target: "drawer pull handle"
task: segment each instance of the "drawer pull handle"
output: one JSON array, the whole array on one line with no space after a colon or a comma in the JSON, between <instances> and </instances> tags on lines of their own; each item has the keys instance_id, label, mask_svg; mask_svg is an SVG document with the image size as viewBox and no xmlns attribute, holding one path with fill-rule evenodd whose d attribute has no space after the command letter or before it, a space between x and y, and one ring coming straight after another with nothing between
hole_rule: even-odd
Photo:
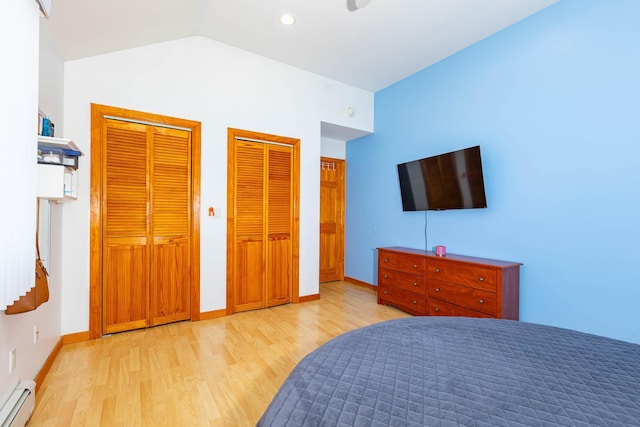
<instances>
[{"instance_id":1,"label":"drawer pull handle","mask_svg":"<svg viewBox=\"0 0 640 427\"><path fill-rule=\"evenodd\" d=\"M388 259L386 257L383 261L384 263L388 263Z\"/></svg>"},{"instance_id":2,"label":"drawer pull handle","mask_svg":"<svg viewBox=\"0 0 640 427\"><path fill-rule=\"evenodd\" d=\"M413 300L413 304L417 304L417 301L415 300Z\"/></svg>"},{"instance_id":3,"label":"drawer pull handle","mask_svg":"<svg viewBox=\"0 0 640 427\"><path fill-rule=\"evenodd\" d=\"M384 276L385 280L386 279L389 277L386 273Z\"/></svg>"},{"instance_id":4,"label":"drawer pull handle","mask_svg":"<svg viewBox=\"0 0 640 427\"><path fill-rule=\"evenodd\" d=\"M415 264L414 263L413 268L417 268L418 266L419 265Z\"/></svg>"},{"instance_id":5,"label":"drawer pull handle","mask_svg":"<svg viewBox=\"0 0 640 427\"><path fill-rule=\"evenodd\" d=\"M479 277L479 281L482 282L484 281L484 277Z\"/></svg>"},{"instance_id":6,"label":"drawer pull handle","mask_svg":"<svg viewBox=\"0 0 640 427\"><path fill-rule=\"evenodd\" d=\"M440 289L439 288L435 288L435 292L440 292Z\"/></svg>"},{"instance_id":7,"label":"drawer pull handle","mask_svg":"<svg viewBox=\"0 0 640 427\"><path fill-rule=\"evenodd\" d=\"M386 290L382 292L386 295L388 294L388 291L387 292Z\"/></svg>"},{"instance_id":8,"label":"drawer pull handle","mask_svg":"<svg viewBox=\"0 0 640 427\"><path fill-rule=\"evenodd\" d=\"M481 298L479 301L480 304L483 304L484 302L483 298L482 300Z\"/></svg>"},{"instance_id":9,"label":"drawer pull handle","mask_svg":"<svg viewBox=\"0 0 640 427\"><path fill-rule=\"evenodd\" d=\"M435 312L439 312L440 310L440 308L439 307L435 307L434 310Z\"/></svg>"},{"instance_id":10,"label":"drawer pull handle","mask_svg":"<svg viewBox=\"0 0 640 427\"><path fill-rule=\"evenodd\" d=\"M440 271L439 267L438 269L437 267L435 270L435 273L439 273Z\"/></svg>"},{"instance_id":11,"label":"drawer pull handle","mask_svg":"<svg viewBox=\"0 0 640 427\"><path fill-rule=\"evenodd\" d=\"M418 285L417 282L413 282L412 286L413 285L415 287Z\"/></svg>"}]
</instances>

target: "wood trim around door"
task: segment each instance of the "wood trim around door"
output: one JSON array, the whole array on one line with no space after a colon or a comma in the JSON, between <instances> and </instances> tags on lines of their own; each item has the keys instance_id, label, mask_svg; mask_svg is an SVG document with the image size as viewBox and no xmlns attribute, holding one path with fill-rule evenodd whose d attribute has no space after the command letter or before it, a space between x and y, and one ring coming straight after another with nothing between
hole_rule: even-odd
<instances>
[{"instance_id":1,"label":"wood trim around door","mask_svg":"<svg viewBox=\"0 0 640 427\"><path fill-rule=\"evenodd\" d=\"M292 222L292 280L291 303L300 303L299 290L299 256L300 246L299 242L300 182L300 140L292 138L232 128L228 128L228 152L227 212L227 262L226 266L227 274L227 292L226 315L234 314L234 268L235 260L233 252L229 250L234 244L235 234L234 230L235 224L235 199L233 187L236 174L235 161L235 145L236 139L244 139L287 145L291 145L293 149L293 211Z\"/></svg>"},{"instance_id":2,"label":"wood trim around door","mask_svg":"<svg viewBox=\"0 0 640 427\"><path fill-rule=\"evenodd\" d=\"M90 278L89 289L90 293L89 320L89 339L99 338L102 334L102 243L101 232L102 186L101 182L102 168L102 149L103 127L105 116L121 118L125 120L153 125L185 128L191 130L192 148L192 174L191 201L192 207L191 236L191 263L190 268L191 292L191 321L200 320L200 228L201 190L201 126L200 122L114 107L91 103L91 138L90 191Z\"/></svg>"}]
</instances>

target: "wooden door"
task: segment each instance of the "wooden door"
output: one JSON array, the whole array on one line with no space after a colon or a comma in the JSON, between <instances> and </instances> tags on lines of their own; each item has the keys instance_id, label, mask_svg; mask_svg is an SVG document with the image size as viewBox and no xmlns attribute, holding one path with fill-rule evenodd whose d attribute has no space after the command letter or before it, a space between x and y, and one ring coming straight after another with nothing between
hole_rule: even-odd
<instances>
[{"instance_id":1,"label":"wooden door","mask_svg":"<svg viewBox=\"0 0 640 427\"><path fill-rule=\"evenodd\" d=\"M344 160L327 158L323 157L320 162L321 172L320 209L320 282L344 280L344 227L345 205L345 181Z\"/></svg>"},{"instance_id":2,"label":"wooden door","mask_svg":"<svg viewBox=\"0 0 640 427\"><path fill-rule=\"evenodd\" d=\"M265 267L267 288L266 303L267 307L284 304L291 302L292 286L292 263L293 195L293 147L263 144L265 148L267 160L266 181L267 206L266 225L265 229L266 243Z\"/></svg>"},{"instance_id":3,"label":"wooden door","mask_svg":"<svg viewBox=\"0 0 640 427\"><path fill-rule=\"evenodd\" d=\"M104 169L102 218L103 226L103 333L109 333L146 327L190 318L190 246L191 143L190 132L116 120L106 120L105 125Z\"/></svg>"},{"instance_id":4,"label":"wooden door","mask_svg":"<svg viewBox=\"0 0 640 427\"><path fill-rule=\"evenodd\" d=\"M298 201L298 140L232 129L229 132L228 248L227 253L227 314L298 301L298 220L296 216Z\"/></svg>"},{"instance_id":5,"label":"wooden door","mask_svg":"<svg viewBox=\"0 0 640 427\"><path fill-rule=\"evenodd\" d=\"M103 312L102 325L103 334L146 327L148 315L149 258L150 252L147 229L148 172L147 151L147 127L143 125L111 120L106 120L104 130L105 134L103 152L104 163L102 213L103 234L102 239L103 266L102 271Z\"/></svg>"},{"instance_id":6,"label":"wooden door","mask_svg":"<svg viewBox=\"0 0 640 427\"><path fill-rule=\"evenodd\" d=\"M190 131L156 127L151 127L152 137L150 204L150 236L152 236L151 261L150 313L149 318L151 326L188 319L190 318L190 263L191 194L191 144Z\"/></svg>"},{"instance_id":7,"label":"wooden door","mask_svg":"<svg viewBox=\"0 0 640 427\"><path fill-rule=\"evenodd\" d=\"M264 259L265 247L264 235L265 231L265 155L264 144L252 142L234 141L236 145L236 156L233 160L236 168L235 183L233 190L235 207L234 257L233 273L236 279L231 285L234 289L234 297L232 303L234 311L245 311L265 307L265 283L266 279L265 270L266 259Z\"/></svg>"},{"instance_id":8,"label":"wooden door","mask_svg":"<svg viewBox=\"0 0 640 427\"><path fill-rule=\"evenodd\" d=\"M200 320L200 155L201 123L194 121L91 103L91 146L90 223L89 338L97 338L104 334L186 319Z\"/></svg>"}]
</instances>

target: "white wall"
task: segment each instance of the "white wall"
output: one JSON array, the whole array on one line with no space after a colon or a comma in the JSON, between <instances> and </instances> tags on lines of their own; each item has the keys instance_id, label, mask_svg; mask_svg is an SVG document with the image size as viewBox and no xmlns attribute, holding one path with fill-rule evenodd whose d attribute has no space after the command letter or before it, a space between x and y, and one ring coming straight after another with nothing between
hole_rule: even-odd
<instances>
[{"instance_id":1,"label":"white wall","mask_svg":"<svg viewBox=\"0 0 640 427\"><path fill-rule=\"evenodd\" d=\"M38 99L39 12L36 2L27 0L0 1L0 54L4 60L0 72L0 126L3 130L2 149L11 159L11 165L19 166L19 172L6 176L2 175L10 168L3 167L0 177L5 185L19 186L28 200L4 200L11 205L11 209L22 215L32 215L35 230L36 201L35 196L36 164L35 152L36 146ZM31 312L7 316L0 311L0 407L20 380L33 379L40 369L60 336L60 295L59 284L54 284L51 289L50 301ZM23 161L12 155L15 151L15 144L32 144L34 154ZM15 372L8 374L8 354L11 349L16 349L17 362ZM62 63L56 64L40 58L44 67L62 70ZM38 343L33 342L33 325L38 325L40 330ZM9 245L3 231L0 245ZM34 277L33 261L30 262L29 276ZM26 239L30 253L32 239ZM63 85L60 73L58 86ZM0 264L0 273L5 266ZM9 250L17 250L13 245ZM3 203L2 208L6 209L7 205Z\"/></svg>"},{"instance_id":2,"label":"white wall","mask_svg":"<svg viewBox=\"0 0 640 427\"><path fill-rule=\"evenodd\" d=\"M330 138L323 137L321 140L321 156L326 157L338 159L346 159L346 141L338 140Z\"/></svg>"},{"instance_id":3,"label":"white wall","mask_svg":"<svg viewBox=\"0 0 640 427\"><path fill-rule=\"evenodd\" d=\"M63 116L64 80L64 64L57 54L55 48L52 43L51 35L46 25L40 25L40 49L39 54L40 58L39 89L39 109L48 116L55 125L55 136L60 137L64 135ZM46 20L41 19L41 24Z\"/></svg>"},{"instance_id":4,"label":"white wall","mask_svg":"<svg viewBox=\"0 0 640 427\"><path fill-rule=\"evenodd\" d=\"M38 369L51 352L61 334L62 283L61 279L62 221L63 205L55 203L50 203L49 232L49 257L47 261L49 277L50 299L47 303L38 308L36 318L40 332L37 352L41 361ZM38 101L39 109L49 116L55 126L56 137L62 135L64 130L63 121L63 103L64 63L57 55L53 46L50 41L50 36L45 26L40 24L39 63L39 86ZM44 20L40 19L41 24Z\"/></svg>"},{"instance_id":5,"label":"white wall","mask_svg":"<svg viewBox=\"0 0 640 427\"><path fill-rule=\"evenodd\" d=\"M63 300L62 315L62 333L66 334L88 330L89 272L89 199L90 103L95 103L183 118L202 122L201 312L221 309L226 306L226 252L227 128L232 127L298 138L301 142L300 283L300 296L318 293L319 193L320 122L324 121L369 132L373 131L373 93L330 80L202 37L192 37L184 39L65 63L64 108L65 137L72 138L86 155L80 159L78 201L64 205L62 253ZM206 216L209 205L222 214L213 218ZM360 113L351 118L344 112L349 105Z\"/></svg>"}]
</instances>

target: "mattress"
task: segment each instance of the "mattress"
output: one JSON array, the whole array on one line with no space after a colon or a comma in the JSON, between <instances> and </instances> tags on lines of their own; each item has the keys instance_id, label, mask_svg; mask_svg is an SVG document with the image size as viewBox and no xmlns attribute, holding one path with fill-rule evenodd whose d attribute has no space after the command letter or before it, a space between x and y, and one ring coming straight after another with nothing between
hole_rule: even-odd
<instances>
[{"instance_id":1,"label":"mattress","mask_svg":"<svg viewBox=\"0 0 640 427\"><path fill-rule=\"evenodd\" d=\"M289 375L258 422L258 426L593 426L640 426L640 345L554 327L506 320L445 317L415 317L384 322L349 332L331 340L305 357Z\"/></svg>"}]
</instances>

